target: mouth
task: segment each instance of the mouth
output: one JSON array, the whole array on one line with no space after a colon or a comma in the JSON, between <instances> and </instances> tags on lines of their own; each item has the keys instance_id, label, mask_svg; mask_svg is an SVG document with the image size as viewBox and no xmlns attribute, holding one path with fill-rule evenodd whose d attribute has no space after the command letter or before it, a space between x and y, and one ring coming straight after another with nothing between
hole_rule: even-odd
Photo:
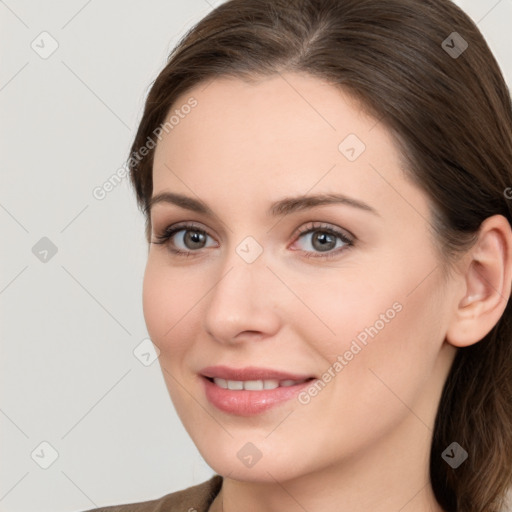
<instances>
[{"instance_id":1,"label":"mouth","mask_svg":"<svg viewBox=\"0 0 512 512\"><path fill-rule=\"evenodd\" d=\"M227 367L216 366L203 369L200 375L206 398L212 405L222 412L239 416L251 416L256 415L283 404L293 398L316 378L311 376L292 374L285 372L253 367L241 369L235 369Z\"/></svg>"}]
</instances>

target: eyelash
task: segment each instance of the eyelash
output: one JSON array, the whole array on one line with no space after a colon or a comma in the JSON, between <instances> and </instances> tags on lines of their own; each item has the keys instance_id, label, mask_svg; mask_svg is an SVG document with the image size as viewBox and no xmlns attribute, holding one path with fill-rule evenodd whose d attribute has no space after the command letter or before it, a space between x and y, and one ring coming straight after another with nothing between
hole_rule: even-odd
<instances>
[{"instance_id":1,"label":"eyelash","mask_svg":"<svg viewBox=\"0 0 512 512\"><path fill-rule=\"evenodd\" d=\"M342 232L330 226L313 222L311 224L297 230L296 239L298 239L303 235L316 232L320 232L329 234L339 238L345 244L343 247L324 253L303 251L305 258L317 258L328 259L336 257L342 252L354 246L355 238L350 238ZM170 251L178 256L190 257L192 254L201 250L191 251L185 251L178 249L172 248L169 242L173 235L180 231L191 231L203 234L212 238L206 231L193 224L185 223L167 227L159 234L155 236L156 240L151 242L154 244L168 245Z\"/></svg>"}]
</instances>

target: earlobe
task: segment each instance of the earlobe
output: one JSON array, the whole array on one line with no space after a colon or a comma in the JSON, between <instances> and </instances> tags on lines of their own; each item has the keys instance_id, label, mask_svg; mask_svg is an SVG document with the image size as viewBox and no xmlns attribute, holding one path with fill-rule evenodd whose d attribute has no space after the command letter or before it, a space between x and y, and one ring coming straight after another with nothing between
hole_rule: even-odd
<instances>
[{"instance_id":1,"label":"earlobe","mask_svg":"<svg viewBox=\"0 0 512 512\"><path fill-rule=\"evenodd\" d=\"M469 251L468 258L463 258L465 268L462 269L461 278L464 282L462 287L463 296L459 299L452 316L446 335L447 342L458 347L463 347L471 345L483 339L497 323L503 314L511 293L512 259L512 231L509 223L503 215L496 215L486 219L480 227L478 240Z\"/></svg>"}]
</instances>

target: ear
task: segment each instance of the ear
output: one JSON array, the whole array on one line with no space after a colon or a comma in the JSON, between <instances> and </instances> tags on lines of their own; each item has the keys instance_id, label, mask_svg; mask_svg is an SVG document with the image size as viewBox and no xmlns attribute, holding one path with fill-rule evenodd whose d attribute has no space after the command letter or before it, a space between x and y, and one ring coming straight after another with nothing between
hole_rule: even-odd
<instances>
[{"instance_id":1,"label":"ear","mask_svg":"<svg viewBox=\"0 0 512 512\"><path fill-rule=\"evenodd\" d=\"M464 263L460 275L463 280L460 293L456 298L456 309L450 321L446 336L447 342L457 347L463 347L471 345L481 340L491 331L503 314L511 293L512 265L512 231L508 220L502 215L495 215L486 219L481 225L477 242L469 251L468 255L462 259Z\"/></svg>"}]
</instances>

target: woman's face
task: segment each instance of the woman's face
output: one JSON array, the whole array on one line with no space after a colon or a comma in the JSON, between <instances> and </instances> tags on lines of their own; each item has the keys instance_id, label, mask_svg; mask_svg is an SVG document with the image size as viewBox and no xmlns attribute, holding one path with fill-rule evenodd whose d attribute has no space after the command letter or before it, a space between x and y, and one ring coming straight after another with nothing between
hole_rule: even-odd
<instances>
[{"instance_id":1,"label":"woman's face","mask_svg":"<svg viewBox=\"0 0 512 512\"><path fill-rule=\"evenodd\" d=\"M144 278L143 305L148 332L161 353L159 359L170 396L185 427L208 464L218 473L242 480L281 481L357 460L370 460L375 454L426 465L434 421L441 391L456 349L444 341L455 287L442 279L439 259L430 235L427 196L406 180L399 167L399 155L389 132L341 91L309 75L285 74L250 85L240 80L221 78L186 93L173 106L173 128L163 133L154 154L153 196L168 193L187 197L180 205L164 200L155 201L151 208L152 242L172 227L182 226L164 243L151 244ZM262 373L236 374L235 369L260 368ZM222 388L228 384L230 388L266 386L266 390ZM232 368L234 373L223 374L216 366ZM209 381L204 374L225 380ZM202 211L191 207L199 203L205 207Z\"/></svg>"}]
</instances>

